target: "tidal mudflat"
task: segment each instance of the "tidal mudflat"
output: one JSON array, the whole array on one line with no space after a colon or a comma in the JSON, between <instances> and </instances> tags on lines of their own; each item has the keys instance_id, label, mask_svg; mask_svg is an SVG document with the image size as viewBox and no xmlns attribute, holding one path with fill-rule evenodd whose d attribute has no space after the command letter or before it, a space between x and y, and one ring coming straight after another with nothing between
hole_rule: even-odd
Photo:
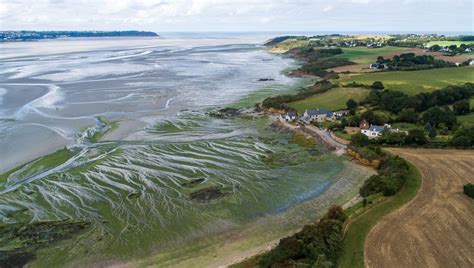
<instances>
[{"instance_id":1,"label":"tidal mudflat","mask_svg":"<svg viewBox=\"0 0 474 268\"><path fill-rule=\"evenodd\" d=\"M133 262L140 265L153 263L190 265L189 260L201 256L203 264L214 265L221 262L208 257L221 252L223 260L231 258L214 247L216 241L237 248L244 243L256 248L317 218L319 211L332 202L342 202L350 197L360 183L371 171L350 163L318 146L306 147L293 142L290 134L276 131L270 127L271 119L263 117L241 117L219 118L211 116L208 112L224 106L245 106L255 102L262 96L294 90L308 81L286 77L281 71L296 64L291 60L267 53L259 44L265 40L238 38L180 38L170 39L137 38L110 40L60 40L2 45L1 71L0 144L2 156L0 186L0 220L3 228L25 227L39 237L57 237L28 248L22 247L25 238L20 236L11 241L2 233L0 249L7 256L23 256L35 266L112 262ZM54 226L68 226L52 234L44 232L42 222L50 222ZM265 222L273 224L272 228L263 228ZM78 229L77 235L69 234Z\"/></svg>"}]
</instances>

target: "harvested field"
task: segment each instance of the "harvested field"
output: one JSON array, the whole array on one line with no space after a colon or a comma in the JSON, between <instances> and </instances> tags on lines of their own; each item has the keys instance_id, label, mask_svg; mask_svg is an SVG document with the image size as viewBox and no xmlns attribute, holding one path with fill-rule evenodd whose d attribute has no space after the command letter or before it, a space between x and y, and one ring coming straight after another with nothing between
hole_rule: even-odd
<instances>
[{"instance_id":1,"label":"harvested field","mask_svg":"<svg viewBox=\"0 0 474 268\"><path fill-rule=\"evenodd\" d=\"M414 164L420 171L422 175L422 185L416 197L406 205L397 211L383 218L370 232L365 243L365 267L474 267L474 201L462 193L462 186L468 182L474 182L474 151L464 150L408 149L389 149L388 150L402 157Z\"/></svg>"}]
</instances>

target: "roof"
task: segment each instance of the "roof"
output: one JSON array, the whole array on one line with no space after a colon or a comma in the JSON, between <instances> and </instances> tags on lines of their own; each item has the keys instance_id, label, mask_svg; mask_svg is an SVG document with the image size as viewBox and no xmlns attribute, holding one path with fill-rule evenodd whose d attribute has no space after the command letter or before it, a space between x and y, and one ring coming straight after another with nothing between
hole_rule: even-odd
<instances>
[{"instance_id":1,"label":"roof","mask_svg":"<svg viewBox=\"0 0 474 268\"><path fill-rule=\"evenodd\" d=\"M305 121L309 121L310 119L310 117L308 116L304 116L300 117L300 120Z\"/></svg>"},{"instance_id":2,"label":"roof","mask_svg":"<svg viewBox=\"0 0 474 268\"><path fill-rule=\"evenodd\" d=\"M372 125L371 124L368 130L376 132L382 132L385 128L384 126Z\"/></svg>"},{"instance_id":3,"label":"roof","mask_svg":"<svg viewBox=\"0 0 474 268\"><path fill-rule=\"evenodd\" d=\"M297 115L297 113L293 111L289 111L289 113L288 111L286 115L292 117L298 116Z\"/></svg>"},{"instance_id":4,"label":"roof","mask_svg":"<svg viewBox=\"0 0 474 268\"><path fill-rule=\"evenodd\" d=\"M332 112L330 112L324 109L319 109L315 110L307 110L307 114L310 116L314 116L326 114L326 115L331 116L332 114Z\"/></svg>"}]
</instances>

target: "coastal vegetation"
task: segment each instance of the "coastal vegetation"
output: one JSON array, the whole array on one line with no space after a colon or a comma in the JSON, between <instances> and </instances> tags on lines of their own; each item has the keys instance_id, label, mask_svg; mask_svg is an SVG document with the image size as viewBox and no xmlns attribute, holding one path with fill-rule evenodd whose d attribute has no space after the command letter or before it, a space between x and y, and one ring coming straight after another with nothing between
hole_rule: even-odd
<instances>
[{"instance_id":1,"label":"coastal vegetation","mask_svg":"<svg viewBox=\"0 0 474 268\"><path fill-rule=\"evenodd\" d=\"M4 184L11 175L15 173L15 180L22 180L20 179L59 165L64 163L73 156L75 152L66 148L64 148L55 152L36 159L21 165L4 173L0 175L0 185Z\"/></svg>"}]
</instances>

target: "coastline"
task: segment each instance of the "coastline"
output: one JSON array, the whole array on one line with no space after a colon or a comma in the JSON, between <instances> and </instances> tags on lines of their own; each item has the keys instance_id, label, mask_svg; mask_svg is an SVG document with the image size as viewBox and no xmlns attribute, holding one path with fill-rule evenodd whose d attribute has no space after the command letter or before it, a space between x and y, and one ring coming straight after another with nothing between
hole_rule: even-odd
<instances>
[{"instance_id":1,"label":"coastline","mask_svg":"<svg viewBox=\"0 0 474 268\"><path fill-rule=\"evenodd\" d=\"M158 263L163 267L224 267L241 262L245 259L269 250L277 244L281 238L291 235L299 230L305 225L313 222L320 218L328 207L334 204L345 205L351 204L358 195L358 189L362 184L365 178L376 173L373 169L349 160L344 160L344 167L329 187L318 196L300 203L283 212L265 216L253 222L213 237L190 242L188 247L177 246L160 252L141 259L127 262L119 262L119 266L132 267L139 266L148 266Z\"/></svg>"},{"instance_id":2,"label":"coastline","mask_svg":"<svg viewBox=\"0 0 474 268\"><path fill-rule=\"evenodd\" d=\"M195 262L202 262L204 266L214 266L219 267L233 264L273 247L281 238L293 234L306 224L313 222L321 216L323 211L332 204L337 203L342 205L351 202L358 193L358 189L365 178L374 173L373 169L344 160L344 168L337 177L333 179L331 185L318 196L295 205L283 212L261 217L254 222L214 237L197 243L209 243L210 239L218 245L203 246L197 251L210 253L196 257L195 255L185 260L181 257L167 259L165 252L142 260L129 262L127 264L136 264L140 266L154 263L162 263L166 266L193 266ZM104 134L100 140L105 141L124 136L121 126ZM330 143L325 143L325 135L313 130L306 131L299 129L306 135L310 135L332 150ZM178 254L195 254L195 245L187 251L178 245L178 249L164 250L171 256ZM267 230L268 225L276 223L281 224L276 230ZM92 266L100 266L100 262L93 262ZM123 127L128 130L127 123ZM216 251L209 250L214 247ZM228 256L233 256L229 260Z\"/></svg>"}]
</instances>

